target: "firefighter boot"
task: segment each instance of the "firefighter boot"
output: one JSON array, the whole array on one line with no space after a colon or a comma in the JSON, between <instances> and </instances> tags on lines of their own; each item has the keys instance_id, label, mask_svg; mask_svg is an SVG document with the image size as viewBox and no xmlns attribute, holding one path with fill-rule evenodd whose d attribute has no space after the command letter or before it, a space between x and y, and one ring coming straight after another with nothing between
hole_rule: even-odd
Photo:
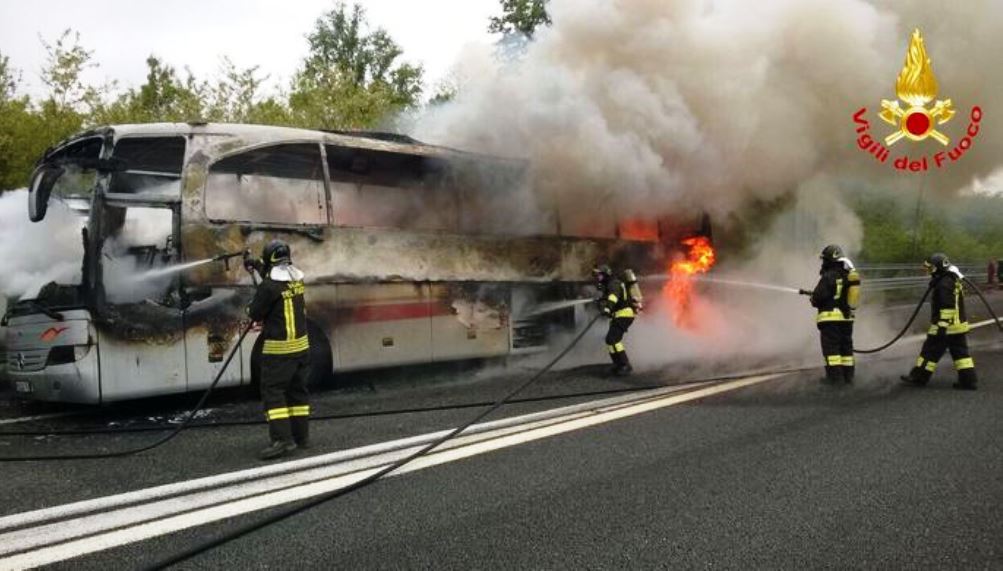
<instances>
[{"instance_id":1,"label":"firefighter boot","mask_svg":"<svg viewBox=\"0 0 1003 571\"><path fill-rule=\"evenodd\" d=\"M958 381L953 386L953 388L961 390L977 390L977 376L974 368L969 368L965 369L958 370Z\"/></svg>"},{"instance_id":2,"label":"firefighter boot","mask_svg":"<svg viewBox=\"0 0 1003 571\"><path fill-rule=\"evenodd\" d=\"M616 369L615 374L618 376L627 376L631 374L633 370L630 362L626 352L622 351L617 354L619 358L619 363Z\"/></svg>"},{"instance_id":3,"label":"firefighter boot","mask_svg":"<svg viewBox=\"0 0 1003 571\"><path fill-rule=\"evenodd\" d=\"M298 448L307 449L310 447L309 440L309 416L295 416L290 418L291 424L292 436Z\"/></svg>"},{"instance_id":4,"label":"firefighter boot","mask_svg":"<svg viewBox=\"0 0 1003 571\"><path fill-rule=\"evenodd\" d=\"M612 363L611 367L607 370L610 375L615 375L620 368L621 364L620 353L614 352L610 352L610 356Z\"/></svg>"},{"instance_id":5,"label":"firefighter boot","mask_svg":"<svg viewBox=\"0 0 1003 571\"><path fill-rule=\"evenodd\" d=\"M844 380L846 384L853 384L855 376L855 366L843 366L843 372Z\"/></svg>"},{"instance_id":6,"label":"firefighter boot","mask_svg":"<svg viewBox=\"0 0 1003 571\"><path fill-rule=\"evenodd\" d=\"M262 460L269 460L278 458L287 454L295 450L297 446L292 437L291 424L289 418L269 421L269 431L271 439L271 444L267 447L259 452L259 458Z\"/></svg>"},{"instance_id":7,"label":"firefighter boot","mask_svg":"<svg viewBox=\"0 0 1003 571\"><path fill-rule=\"evenodd\" d=\"M916 386L925 386L929 381L932 375L932 373L924 369L915 366L908 375L904 375L899 378L905 384Z\"/></svg>"},{"instance_id":8,"label":"firefighter boot","mask_svg":"<svg viewBox=\"0 0 1003 571\"><path fill-rule=\"evenodd\" d=\"M821 384L834 386L843 384L845 381L844 375L841 366L825 366L825 377L821 380Z\"/></svg>"}]
</instances>

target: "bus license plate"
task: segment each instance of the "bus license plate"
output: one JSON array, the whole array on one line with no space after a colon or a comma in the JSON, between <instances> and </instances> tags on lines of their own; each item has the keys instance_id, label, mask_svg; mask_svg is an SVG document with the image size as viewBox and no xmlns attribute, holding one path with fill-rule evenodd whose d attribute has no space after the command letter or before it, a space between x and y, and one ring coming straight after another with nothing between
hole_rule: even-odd
<instances>
[{"instance_id":1,"label":"bus license plate","mask_svg":"<svg viewBox=\"0 0 1003 571\"><path fill-rule=\"evenodd\" d=\"M16 392L21 393L32 393L32 387L31 383L24 381L17 381L15 384L15 388Z\"/></svg>"}]
</instances>

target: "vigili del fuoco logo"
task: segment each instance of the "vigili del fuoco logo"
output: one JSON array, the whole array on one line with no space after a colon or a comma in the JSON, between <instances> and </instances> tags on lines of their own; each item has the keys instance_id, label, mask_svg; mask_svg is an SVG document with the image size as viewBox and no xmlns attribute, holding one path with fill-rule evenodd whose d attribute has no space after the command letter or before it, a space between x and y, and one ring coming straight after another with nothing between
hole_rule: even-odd
<instances>
[{"instance_id":1,"label":"vigili del fuoco logo","mask_svg":"<svg viewBox=\"0 0 1003 571\"><path fill-rule=\"evenodd\" d=\"M952 138L940 128L950 122L956 113L951 99L937 99L939 87L919 29L912 32L904 66L898 76L896 87L897 100L882 100L879 118L896 129L879 140L872 136L870 122L866 119L867 107L861 108L852 116L856 126L858 148L870 154L880 163L887 164L892 153L891 148L903 139L916 142L932 139L946 148L931 154L910 155L906 151L891 161L890 165L901 171L920 172L942 168L959 160L971 147L979 132L982 113L981 107L973 106L968 115L969 121L965 134L952 146Z\"/></svg>"}]
</instances>

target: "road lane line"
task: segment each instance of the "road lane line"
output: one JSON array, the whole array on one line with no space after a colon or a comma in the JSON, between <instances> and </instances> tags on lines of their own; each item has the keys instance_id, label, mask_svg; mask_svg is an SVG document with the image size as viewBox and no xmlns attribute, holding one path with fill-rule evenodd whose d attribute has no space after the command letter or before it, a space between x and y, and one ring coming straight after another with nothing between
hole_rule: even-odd
<instances>
[{"instance_id":1,"label":"road lane line","mask_svg":"<svg viewBox=\"0 0 1003 571\"><path fill-rule=\"evenodd\" d=\"M155 519L288 487L292 487L377 466L381 467L402 459L421 449L423 444L378 455L348 460L335 465L324 466L222 488L147 503L77 518L69 522L62 520L19 530L0 535L0 555L11 554L116 528L139 524ZM468 445L573 419L591 414L614 410L661 397L663 395L654 395L626 402L596 401L589 409L551 418L461 436L444 444L439 450Z\"/></svg>"},{"instance_id":2,"label":"road lane line","mask_svg":"<svg viewBox=\"0 0 1003 571\"><path fill-rule=\"evenodd\" d=\"M69 522L63 521L26 528L0 535L0 555L18 553L39 547L95 534L105 531L134 525L199 509L327 479L390 464L408 456L421 449L424 445L390 452L373 457L361 458L330 466L326 466L244 483L220 489L210 490L76 518ZM560 418L535 422L528 426L516 426L458 438L448 443L449 447L464 446L507 435L564 421ZM569 417L585 416L588 412L580 412Z\"/></svg>"},{"instance_id":3,"label":"road lane line","mask_svg":"<svg viewBox=\"0 0 1003 571\"><path fill-rule=\"evenodd\" d=\"M133 491L0 517L0 531L8 530L114 508L242 482L377 454L428 443L449 433L448 429L431 433L285 462ZM706 381L666 387L546 410L482 423L469 428L464 435L520 424L622 402L634 402L638 400L687 390L706 385L711 381Z\"/></svg>"},{"instance_id":4,"label":"road lane line","mask_svg":"<svg viewBox=\"0 0 1003 571\"><path fill-rule=\"evenodd\" d=\"M127 527L117 529L84 538L34 550L0 560L0 569L15 569L48 564L186 529L334 491L375 473L383 465L311 483L270 492ZM610 422L631 416L727 392L746 388L785 376L783 373L753 377L720 383L675 395L650 397L634 404L624 403L614 404L591 414L582 412L567 420L540 421L548 425L526 430L513 426L508 433L496 436L490 432L465 438L485 437L483 442L466 445L459 444L418 459L390 475L398 475L512 446Z\"/></svg>"}]
</instances>

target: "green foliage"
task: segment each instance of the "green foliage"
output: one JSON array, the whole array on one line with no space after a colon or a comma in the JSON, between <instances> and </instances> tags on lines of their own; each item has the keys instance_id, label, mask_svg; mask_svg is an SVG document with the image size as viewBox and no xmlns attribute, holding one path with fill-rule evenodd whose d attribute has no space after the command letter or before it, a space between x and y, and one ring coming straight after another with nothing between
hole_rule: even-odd
<instances>
[{"instance_id":1,"label":"green foliage","mask_svg":"<svg viewBox=\"0 0 1003 571\"><path fill-rule=\"evenodd\" d=\"M551 24L551 20L546 10L547 0L501 0L502 16L498 17L491 17L488 29L490 33L500 33L505 35L516 34L521 34L531 38L538 26Z\"/></svg>"},{"instance_id":2,"label":"green foliage","mask_svg":"<svg viewBox=\"0 0 1003 571\"><path fill-rule=\"evenodd\" d=\"M340 2L336 7L319 18L308 38L310 52L301 69L294 78L289 104L293 122L299 125L331 129L372 127L386 117L415 105L421 96L423 71L421 67L397 61L404 51L382 28L369 33L364 10L357 4L350 10Z\"/></svg>"},{"instance_id":3,"label":"green foliage","mask_svg":"<svg viewBox=\"0 0 1003 571\"><path fill-rule=\"evenodd\" d=\"M856 196L853 200L853 208L861 220L864 230L864 235L861 259L866 262L909 263L916 262L937 251L945 252L955 261L975 263L1003 256L1003 227L999 222L1003 217L1003 198L988 196L965 196L946 199L936 197L922 199L917 210L916 197L894 197L870 194Z\"/></svg>"},{"instance_id":4,"label":"green foliage","mask_svg":"<svg viewBox=\"0 0 1003 571\"><path fill-rule=\"evenodd\" d=\"M181 72L151 54L147 59L146 81L139 87L121 90L114 84L90 85L83 80L86 70L97 67L90 51L81 46L79 34L67 29L53 43L42 42L48 56L40 75L48 94L36 100L19 94L20 71L0 52L0 190L25 186L34 163L47 148L83 129L105 124L202 121L251 123L332 129L369 129L418 104L422 94L423 68L402 61L403 49L382 29L370 30L361 6L340 3L317 19L308 37L309 50L287 91L266 95L261 92L267 77L260 74L257 66L243 69L224 58L219 72L213 80L198 79L187 68Z\"/></svg>"}]
</instances>

